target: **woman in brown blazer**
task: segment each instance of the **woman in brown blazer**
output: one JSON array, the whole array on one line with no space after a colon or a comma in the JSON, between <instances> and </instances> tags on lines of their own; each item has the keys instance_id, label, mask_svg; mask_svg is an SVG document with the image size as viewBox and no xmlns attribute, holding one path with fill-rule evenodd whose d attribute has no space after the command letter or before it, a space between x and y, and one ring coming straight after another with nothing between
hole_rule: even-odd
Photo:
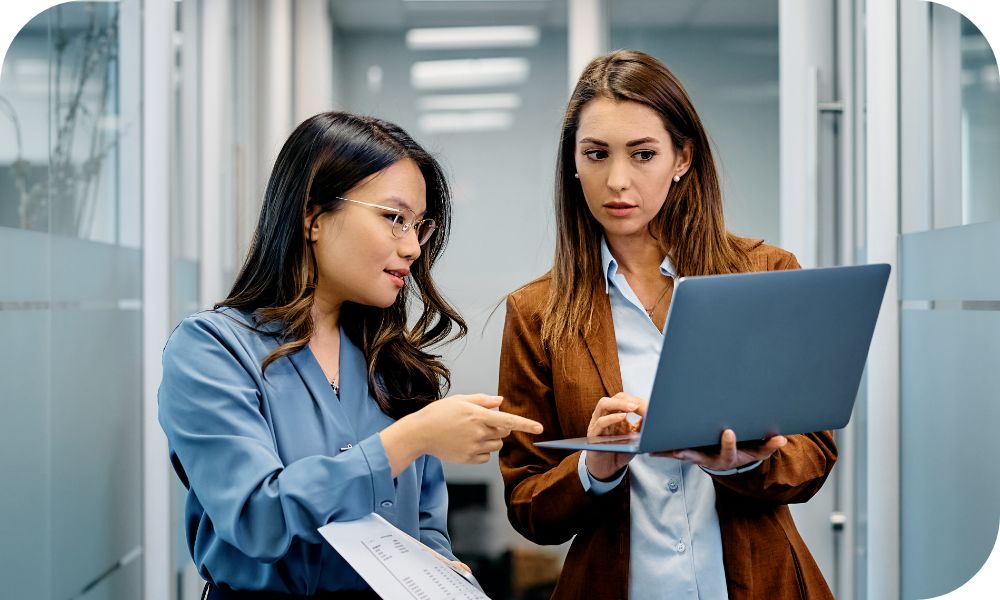
<instances>
[{"instance_id":1,"label":"woman in brown blazer","mask_svg":"<svg viewBox=\"0 0 1000 600\"><path fill-rule=\"evenodd\" d=\"M686 91L672 73L657 59L637 51L617 51L591 61L576 86L565 113L557 169L556 212L558 234L552 271L508 296L500 366L502 409L543 423L545 439L621 433L639 428L651 385L675 277L798 268L794 255L775 247L732 235L725 229L720 188L707 137ZM795 527L786 504L806 501L822 486L838 455L830 432L773 437L762 443L736 446L734 432L725 431L715 451L682 450L658 456L545 450L532 445L539 438L515 431L499 453L510 521L521 534L539 544L558 544L574 539L555 591L554 598L733 599L832 598L831 592Z\"/></svg>"}]
</instances>

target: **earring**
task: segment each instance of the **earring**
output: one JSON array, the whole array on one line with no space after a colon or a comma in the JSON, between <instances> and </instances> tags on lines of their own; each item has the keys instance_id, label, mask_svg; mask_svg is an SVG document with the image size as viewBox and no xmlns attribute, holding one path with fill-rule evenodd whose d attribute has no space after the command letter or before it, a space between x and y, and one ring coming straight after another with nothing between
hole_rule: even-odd
<instances>
[{"instance_id":1,"label":"earring","mask_svg":"<svg viewBox=\"0 0 1000 600\"><path fill-rule=\"evenodd\" d=\"M681 178L679 175L675 175L673 178L674 183L675 182L679 182Z\"/></svg>"},{"instance_id":2,"label":"earring","mask_svg":"<svg viewBox=\"0 0 1000 600\"><path fill-rule=\"evenodd\" d=\"M574 178L579 179L579 173L574 173Z\"/></svg>"}]
</instances>

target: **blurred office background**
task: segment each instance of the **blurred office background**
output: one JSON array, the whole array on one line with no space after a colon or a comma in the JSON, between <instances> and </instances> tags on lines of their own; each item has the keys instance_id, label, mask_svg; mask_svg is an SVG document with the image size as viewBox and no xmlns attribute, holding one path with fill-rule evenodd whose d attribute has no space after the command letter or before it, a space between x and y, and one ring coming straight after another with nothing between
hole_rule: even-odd
<instances>
[{"instance_id":1,"label":"blurred office background","mask_svg":"<svg viewBox=\"0 0 1000 600\"><path fill-rule=\"evenodd\" d=\"M684 81L716 145L730 230L793 249L805 267L885 261L895 268L851 426L838 433L843 459L817 499L794 509L799 526L839 599L928 598L958 587L979 569L994 543L1000 517L1000 492L991 442L1000 413L1000 83L995 54L972 21L923 0L200 0L123 0L65 3L36 16L14 40L0 75L0 473L0 598L194 600L202 588L179 527L184 493L171 472L154 410L161 348L174 323L224 297L248 243L271 162L294 124L314 113L335 108L376 115L399 123L442 159L455 185L455 232L437 273L445 292L470 322L470 336L445 352L454 373L453 392L495 392L504 294L547 270L553 246L552 190L557 134L571 84L590 58L613 48L638 48L660 57ZM448 466L453 544L497 598L546 598L565 549L533 546L509 528L495 459L484 466Z\"/></svg>"}]
</instances>

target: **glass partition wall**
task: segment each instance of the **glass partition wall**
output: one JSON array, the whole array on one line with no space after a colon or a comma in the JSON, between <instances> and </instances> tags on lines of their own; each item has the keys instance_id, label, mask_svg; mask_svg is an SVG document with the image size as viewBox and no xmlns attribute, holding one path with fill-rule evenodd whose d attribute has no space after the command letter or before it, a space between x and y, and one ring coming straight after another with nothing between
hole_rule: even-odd
<instances>
[{"instance_id":1,"label":"glass partition wall","mask_svg":"<svg viewBox=\"0 0 1000 600\"><path fill-rule=\"evenodd\" d=\"M0 395L4 416L0 421L0 474L7 490L0 497L0 578L5 598L132 598L140 588L142 543L141 536L141 261L140 124L138 95L132 92L139 84L138 53L139 3L127 0L119 3L79 2L59 5L37 16L17 35L4 61L0 84L0 259Z\"/></svg>"},{"instance_id":2,"label":"glass partition wall","mask_svg":"<svg viewBox=\"0 0 1000 600\"><path fill-rule=\"evenodd\" d=\"M901 159L900 328L901 593L904 600L940 596L960 586L977 572L994 546L1000 515L1000 481L994 475L992 440L1000 418L1000 371L996 368L1000 347L1000 169L1000 81L994 52L974 24L950 9L915 0L902 0L901 7L901 101L900 155Z\"/></svg>"}]
</instances>

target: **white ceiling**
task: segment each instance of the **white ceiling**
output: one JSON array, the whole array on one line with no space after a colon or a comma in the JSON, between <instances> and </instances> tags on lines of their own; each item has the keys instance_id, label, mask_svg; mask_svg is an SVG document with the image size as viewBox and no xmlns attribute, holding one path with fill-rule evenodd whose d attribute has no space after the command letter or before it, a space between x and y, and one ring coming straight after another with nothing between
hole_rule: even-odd
<instances>
[{"instance_id":1,"label":"white ceiling","mask_svg":"<svg viewBox=\"0 0 1000 600\"><path fill-rule=\"evenodd\" d=\"M413 27L480 25L533 25L556 27L566 27L567 0L330 0L331 13L336 26L343 30L397 30ZM696 28L753 27L776 28L778 23L778 0L607 0L612 24L622 26L636 25L691 29Z\"/></svg>"}]
</instances>

